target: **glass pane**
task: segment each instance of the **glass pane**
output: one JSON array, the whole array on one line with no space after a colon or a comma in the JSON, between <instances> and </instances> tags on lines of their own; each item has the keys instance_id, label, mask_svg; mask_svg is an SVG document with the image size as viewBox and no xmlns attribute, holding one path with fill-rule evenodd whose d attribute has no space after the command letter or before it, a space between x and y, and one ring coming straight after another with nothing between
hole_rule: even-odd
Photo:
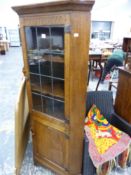
<instances>
[{"instance_id":1,"label":"glass pane","mask_svg":"<svg viewBox=\"0 0 131 175\"><path fill-rule=\"evenodd\" d=\"M42 59L40 61L40 74L45 75L51 76L51 60L49 55L44 55Z\"/></svg>"},{"instance_id":2,"label":"glass pane","mask_svg":"<svg viewBox=\"0 0 131 175\"><path fill-rule=\"evenodd\" d=\"M38 94L32 93L32 99L33 105L33 109L38 111L42 111L42 107L41 103L42 105L41 96Z\"/></svg>"},{"instance_id":3,"label":"glass pane","mask_svg":"<svg viewBox=\"0 0 131 175\"><path fill-rule=\"evenodd\" d=\"M64 50L64 27L52 27L51 30L51 39L52 43L50 44L52 44L51 49L54 50Z\"/></svg>"},{"instance_id":4,"label":"glass pane","mask_svg":"<svg viewBox=\"0 0 131 175\"><path fill-rule=\"evenodd\" d=\"M39 68L39 61L33 59L29 61L29 69L31 73L34 73L39 74L40 73Z\"/></svg>"},{"instance_id":5,"label":"glass pane","mask_svg":"<svg viewBox=\"0 0 131 175\"><path fill-rule=\"evenodd\" d=\"M52 89L51 78L46 77L42 76L41 79L42 89L42 93L46 94L47 95L51 95L52 93Z\"/></svg>"},{"instance_id":6,"label":"glass pane","mask_svg":"<svg viewBox=\"0 0 131 175\"><path fill-rule=\"evenodd\" d=\"M43 112L49 114L49 115L53 115L53 99L45 96L42 97L43 103Z\"/></svg>"},{"instance_id":7,"label":"glass pane","mask_svg":"<svg viewBox=\"0 0 131 175\"><path fill-rule=\"evenodd\" d=\"M57 79L53 79L53 96L57 97L64 98L64 81L62 80Z\"/></svg>"},{"instance_id":8,"label":"glass pane","mask_svg":"<svg viewBox=\"0 0 131 175\"><path fill-rule=\"evenodd\" d=\"M93 32L102 30L103 31L111 31L111 27L112 23L111 21L92 21L92 30Z\"/></svg>"},{"instance_id":9,"label":"glass pane","mask_svg":"<svg viewBox=\"0 0 131 175\"><path fill-rule=\"evenodd\" d=\"M25 31L27 48L28 60L30 76L31 87L32 91L33 109L37 110L52 116L63 120L64 118L64 27L46 27L42 26L40 27L25 27Z\"/></svg>"},{"instance_id":10,"label":"glass pane","mask_svg":"<svg viewBox=\"0 0 131 175\"><path fill-rule=\"evenodd\" d=\"M110 38L111 32L112 22L110 21L92 21L92 29L91 34L92 32L91 37L95 39L96 38L100 39L101 40L105 40Z\"/></svg>"},{"instance_id":11,"label":"glass pane","mask_svg":"<svg viewBox=\"0 0 131 175\"><path fill-rule=\"evenodd\" d=\"M36 27L25 27L26 42L27 46L28 64L29 62L29 71L33 73L39 73L39 68L38 63L40 58L38 54L39 53L37 49L37 31Z\"/></svg>"},{"instance_id":12,"label":"glass pane","mask_svg":"<svg viewBox=\"0 0 131 175\"><path fill-rule=\"evenodd\" d=\"M33 50L29 49L31 50L28 50L28 54L27 52L28 56L28 59L30 65L30 62L39 60L38 51L37 49Z\"/></svg>"},{"instance_id":13,"label":"glass pane","mask_svg":"<svg viewBox=\"0 0 131 175\"><path fill-rule=\"evenodd\" d=\"M51 46L52 53L51 51L52 58L51 56L52 62L52 71L53 75L51 76L56 77L58 77L64 79L64 28L62 27L52 27L51 30L51 37L52 41Z\"/></svg>"},{"instance_id":14,"label":"glass pane","mask_svg":"<svg viewBox=\"0 0 131 175\"><path fill-rule=\"evenodd\" d=\"M53 115L58 118L60 119L64 119L64 102L56 100L54 100L54 111Z\"/></svg>"},{"instance_id":15,"label":"glass pane","mask_svg":"<svg viewBox=\"0 0 131 175\"><path fill-rule=\"evenodd\" d=\"M41 91L40 82L40 76L39 75L31 74L30 73L30 78L31 86L32 90L39 92Z\"/></svg>"},{"instance_id":16,"label":"glass pane","mask_svg":"<svg viewBox=\"0 0 131 175\"><path fill-rule=\"evenodd\" d=\"M64 79L64 64L62 63L56 62L52 62L53 68L53 77L56 77Z\"/></svg>"},{"instance_id":17,"label":"glass pane","mask_svg":"<svg viewBox=\"0 0 131 175\"><path fill-rule=\"evenodd\" d=\"M28 52L30 49L31 51L37 49L37 45L36 32L36 28L34 27L25 27L25 31L26 39L27 48Z\"/></svg>"},{"instance_id":18,"label":"glass pane","mask_svg":"<svg viewBox=\"0 0 131 175\"><path fill-rule=\"evenodd\" d=\"M45 49L43 50L47 49L50 49L50 43L49 28L47 27L37 27L37 34L38 48L41 49Z\"/></svg>"}]
</instances>

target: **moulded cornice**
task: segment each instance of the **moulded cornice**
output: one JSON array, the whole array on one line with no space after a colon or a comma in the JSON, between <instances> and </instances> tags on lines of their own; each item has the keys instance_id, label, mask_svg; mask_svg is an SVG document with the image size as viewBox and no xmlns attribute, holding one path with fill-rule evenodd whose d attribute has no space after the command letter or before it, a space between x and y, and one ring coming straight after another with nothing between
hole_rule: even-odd
<instances>
[{"instance_id":1,"label":"moulded cornice","mask_svg":"<svg viewBox=\"0 0 131 175\"><path fill-rule=\"evenodd\" d=\"M35 14L40 13L54 12L65 11L90 11L92 8L95 1L96 0L64 0L62 1L58 1L48 2L36 4L27 5L17 6L12 7L13 10L17 12L18 15L32 14L37 13Z\"/></svg>"}]
</instances>

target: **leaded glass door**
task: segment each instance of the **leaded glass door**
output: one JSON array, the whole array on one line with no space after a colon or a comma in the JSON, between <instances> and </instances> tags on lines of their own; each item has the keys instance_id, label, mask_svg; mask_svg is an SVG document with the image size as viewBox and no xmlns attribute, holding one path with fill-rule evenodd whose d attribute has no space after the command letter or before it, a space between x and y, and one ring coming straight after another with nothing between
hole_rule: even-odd
<instances>
[{"instance_id":1,"label":"leaded glass door","mask_svg":"<svg viewBox=\"0 0 131 175\"><path fill-rule=\"evenodd\" d=\"M25 31L27 48L27 53L29 69L29 73L31 86L32 100L33 106L33 110L38 111L56 118L63 120L65 119L64 110L64 55L64 27L60 26L51 26L47 27L39 26L41 27L36 27L30 26L32 27L25 27Z\"/></svg>"}]
</instances>

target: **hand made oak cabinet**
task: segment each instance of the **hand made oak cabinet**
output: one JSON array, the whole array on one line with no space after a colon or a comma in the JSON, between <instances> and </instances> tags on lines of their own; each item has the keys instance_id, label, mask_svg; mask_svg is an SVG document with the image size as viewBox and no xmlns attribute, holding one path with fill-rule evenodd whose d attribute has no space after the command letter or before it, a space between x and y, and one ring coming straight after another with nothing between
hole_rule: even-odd
<instances>
[{"instance_id":1,"label":"hand made oak cabinet","mask_svg":"<svg viewBox=\"0 0 131 175\"><path fill-rule=\"evenodd\" d=\"M94 3L94 0L77 1L79 0L63 0L65 1L43 3L33 5L12 7L18 13L20 21L20 28L22 44L24 65L24 72L26 79L31 119L31 126L33 141L33 147L34 161L44 166L61 175L76 175L81 174L83 146L83 137L86 97L88 51L89 47L90 29L90 12Z\"/></svg>"}]
</instances>

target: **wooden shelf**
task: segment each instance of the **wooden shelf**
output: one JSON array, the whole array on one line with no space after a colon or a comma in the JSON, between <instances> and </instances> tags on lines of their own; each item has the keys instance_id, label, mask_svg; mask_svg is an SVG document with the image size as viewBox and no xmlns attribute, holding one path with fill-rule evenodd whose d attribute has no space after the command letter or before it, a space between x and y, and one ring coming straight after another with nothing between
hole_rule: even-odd
<instances>
[{"instance_id":1,"label":"wooden shelf","mask_svg":"<svg viewBox=\"0 0 131 175\"><path fill-rule=\"evenodd\" d=\"M53 92L52 94L50 85L45 85L44 88L41 89L39 85L35 84L32 84L31 86L32 90L36 92L41 93L44 95L55 96L57 98L58 97L59 98L63 98L64 100L64 90L61 84L62 83L55 83L53 86Z\"/></svg>"},{"instance_id":2,"label":"wooden shelf","mask_svg":"<svg viewBox=\"0 0 131 175\"><path fill-rule=\"evenodd\" d=\"M47 55L43 57L43 60L55 62L60 63L64 63L64 58L60 56L51 56L51 57Z\"/></svg>"},{"instance_id":3,"label":"wooden shelf","mask_svg":"<svg viewBox=\"0 0 131 175\"><path fill-rule=\"evenodd\" d=\"M45 61L49 61L50 63L50 61L58 63L64 63L64 57L60 56L53 56L46 55L42 56L33 56L36 58L32 59L31 58L29 59L33 61L33 60L37 61L36 60L40 60L44 62ZM32 55L27 54L29 55L30 58ZM39 59L37 59L37 58L38 58Z\"/></svg>"}]
</instances>

